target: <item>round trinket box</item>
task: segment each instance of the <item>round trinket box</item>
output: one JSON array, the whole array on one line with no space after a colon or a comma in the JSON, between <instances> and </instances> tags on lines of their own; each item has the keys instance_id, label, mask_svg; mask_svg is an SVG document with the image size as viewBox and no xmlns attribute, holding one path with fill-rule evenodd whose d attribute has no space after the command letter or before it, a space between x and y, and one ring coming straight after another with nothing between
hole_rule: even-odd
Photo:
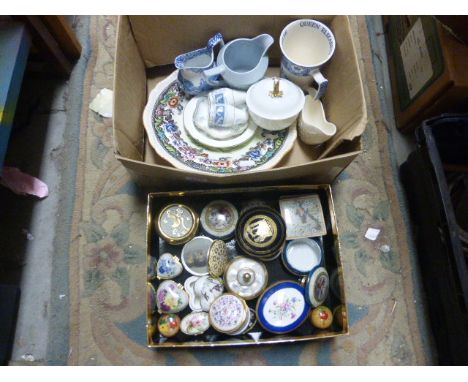
<instances>
[{"instance_id":1,"label":"round trinket box","mask_svg":"<svg viewBox=\"0 0 468 382\"><path fill-rule=\"evenodd\" d=\"M238 218L238 211L232 203L222 200L216 200L211 202L203 208L200 217L200 222L203 229L209 236L219 239L228 239L232 237L234 233Z\"/></svg>"},{"instance_id":2,"label":"round trinket box","mask_svg":"<svg viewBox=\"0 0 468 382\"><path fill-rule=\"evenodd\" d=\"M170 313L171 314L164 314L159 317L157 324L159 333L165 337L172 337L176 335L179 331L181 326L181 321L178 315Z\"/></svg>"},{"instance_id":3,"label":"round trinket box","mask_svg":"<svg viewBox=\"0 0 468 382\"><path fill-rule=\"evenodd\" d=\"M164 280L159 286L156 292L156 304L160 313L176 313L181 311L186 308L189 302L189 298L186 292L184 291L182 286L178 284L171 280Z\"/></svg>"},{"instance_id":4,"label":"round trinket box","mask_svg":"<svg viewBox=\"0 0 468 382\"><path fill-rule=\"evenodd\" d=\"M305 238L303 239L298 239L290 241L286 246L284 253L283 251L282 259L285 266L290 272L296 275L305 276L314 268L320 265L322 261L322 250L318 243L312 239Z\"/></svg>"},{"instance_id":5,"label":"round trinket box","mask_svg":"<svg viewBox=\"0 0 468 382\"><path fill-rule=\"evenodd\" d=\"M311 311L310 316L310 320L313 326L320 329L325 329L330 327L333 321L333 315L331 311L328 307L324 306L318 306Z\"/></svg>"},{"instance_id":6,"label":"round trinket box","mask_svg":"<svg viewBox=\"0 0 468 382\"><path fill-rule=\"evenodd\" d=\"M185 243L192 239L198 230L199 223L199 219L196 213L190 208L182 204L170 204L162 209L156 221L156 228L159 234L164 240L170 244L176 245Z\"/></svg>"},{"instance_id":7,"label":"round trinket box","mask_svg":"<svg viewBox=\"0 0 468 382\"><path fill-rule=\"evenodd\" d=\"M225 270L229 260L228 249L224 241L220 240L214 240L209 250L208 259L208 266L209 274L214 277L219 277L223 274Z\"/></svg>"},{"instance_id":8,"label":"round trinket box","mask_svg":"<svg viewBox=\"0 0 468 382\"><path fill-rule=\"evenodd\" d=\"M314 308L318 306L322 305L328 296L329 290L329 276L327 271L324 267L318 266L311 271L305 281L305 294L307 302Z\"/></svg>"},{"instance_id":9,"label":"round trinket box","mask_svg":"<svg viewBox=\"0 0 468 382\"><path fill-rule=\"evenodd\" d=\"M180 325L181 327L181 331L185 334L195 336L203 334L207 330L208 330L210 326L208 313L204 312L192 312L183 318Z\"/></svg>"},{"instance_id":10,"label":"round trinket box","mask_svg":"<svg viewBox=\"0 0 468 382\"><path fill-rule=\"evenodd\" d=\"M268 280L268 273L265 265L255 260L244 257L236 257L230 264L226 270L224 277L227 289L232 293L246 300L250 300L255 298L263 291L267 284Z\"/></svg>"},{"instance_id":11,"label":"round trinket box","mask_svg":"<svg viewBox=\"0 0 468 382\"><path fill-rule=\"evenodd\" d=\"M256 319L256 315L255 311L251 308L249 308L248 314L248 318L245 323L245 325L237 332L231 334L234 335L241 335L246 333L252 329L255 325L257 321Z\"/></svg>"},{"instance_id":12,"label":"round trinket box","mask_svg":"<svg viewBox=\"0 0 468 382\"><path fill-rule=\"evenodd\" d=\"M292 331L299 327L307 318L310 311L310 306L306 301L304 295L304 289L299 283L292 281L281 281L272 285L259 297L256 308L257 317L258 321L263 328L271 333L282 334Z\"/></svg>"},{"instance_id":13,"label":"round trinket box","mask_svg":"<svg viewBox=\"0 0 468 382\"><path fill-rule=\"evenodd\" d=\"M279 251L284 244L286 231L284 222L280 214L270 207L263 206L253 208L245 212L239 219L236 229L236 241L240 250L247 254L258 258L262 260L270 260L279 254Z\"/></svg>"},{"instance_id":14,"label":"round trinket box","mask_svg":"<svg viewBox=\"0 0 468 382\"><path fill-rule=\"evenodd\" d=\"M182 249L181 256L181 260L184 267L191 274L196 276L200 276L207 275L209 272L208 260L211 246L214 240L204 236L197 236L185 244Z\"/></svg>"},{"instance_id":15,"label":"round trinket box","mask_svg":"<svg viewBox=\"0 0 468 382\"><path fill-rule=\"evenodd\" d=\"M210 325L219 332L227 334L232 334L237 332L244 327L246 321L250 319L249 314L249 310L244 300L233 294L226 293L218 297L211 305L209 312Z\"/></svg>"}]
</instances>

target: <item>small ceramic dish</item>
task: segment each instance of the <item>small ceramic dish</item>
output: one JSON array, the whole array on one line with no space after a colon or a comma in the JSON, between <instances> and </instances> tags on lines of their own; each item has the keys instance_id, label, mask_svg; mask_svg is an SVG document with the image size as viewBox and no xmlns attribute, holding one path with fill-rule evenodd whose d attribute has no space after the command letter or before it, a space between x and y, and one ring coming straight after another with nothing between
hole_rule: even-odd
<instances>
[{"instance_id":1,"label":"small ceramic dish","mask_svg":"<svg viewBox=\"0 0 468 382\"><path fill-rule=\"evenodd\" d=\"M180 325L180 329L184 334L194 336L200 335L207 331L210 326L208 313L204 312L193 312L182 318Z\"/></svg>"},{"instance_id":2,"label":"small ceramic dish","mask_svg":"<svg viewBox=\"0 0 468 382\"><path fill-rule=\"evenodd\" d=\"M290 81L283 78L266 78L254 84L248 89L247 94L246 101L250 116L257 125L267 130L276 131L284 129L294 123L304 106L305 98L303 91L296 85Z\"/></svg>"},{"instance_id":3,"label":"small ceramic dish","mask_svg":"<svg viewBox=\"0 0 468 382\"><path fill-rule=\"evenodd\" d=\"M310 305L306 302L304 294L304 289L298 282L289 281L280 281L272 285L259 297L256 308L257 320L262 327L269 332L277 334L282 334L287 333L296 329L307 319L310 311Z\"/></svg>"},{"instance_id":4,"label":"small ceramic dish","mask_svg":"<svg viewBox=\"0 0 468 382\"><path fill-rule=\"evenodd\" d=\"M182 249L181 256L181 260L184 267L190 274L197 276L201 276L208 275L209 271L208 262L210 249L213 242L213 240L207 237L203 236L197 236L184 245Z\"/></svg>"},{"instance_id":5,"label":"small ceramic dish","mask_svg":"<svg viewBox=\"0 0 468 382\"><path fill-rule=\"evenodd\" d=\"M200 215L200 222L203 230L211 237L224 240L231 238L233 236L239 216L237 210L233 204L227 201L221 200L215 200L206 205L203 209Z\"/></svg>"},{"instance_id":6,"label":"small ceramic dish","mask_svg":"<svg viewBox=\"0 0 468 382\"><path fill-rule=\"evenodd\" d=\"M227 334L231 334L239 332L245 325L246 321L250 319L249 309L244 300L233 294L227 293L218 297L211 305L209 312L210 323L213 328L219 332Z\"/></svg>"},{"instance_id":7,"label":"small ceramic dish","mask_svg":"<svg viewBox=\"0 0 468 382\"><path fill-rule=\"evenodd\" d=\"M199 223L199 216L190 208L182 204L170 204L163 208L155 222L157 230L161 238L170 244L175 245L186 243L194 237L198 229Z\"/></svg>"},{"instance_id":8,"label":"small ceramic dish","mask_svg":"<svg viewBox=\"0 0 468 382\"><path fill-rule=\"evenodd\" d=\"M159 258L156 265L157 271L157 279L172 279L178 276L183 272L183 268L177 256L175 256L169 253L163 253Z\"/></svg>"},{"instance_id":9,"label":"small ceramic dish","mask_svg":"<svg viewBox=\"0 0 468 382\"><path fill-rule=\"evenodd\" d=\"M246 300L250 300L255 298L263 291L267 284L268 280L268 272L265 265L255 260L244 257L236 257L229 265L225 273L224 278L228 291Z\"/></svg>"},{"instance_id":10,"label":"small ceramic dish","mask_svg":"<svg viewBox=\"0 0 468 382\"><path fill-rule=\"evenodd\" d=\"M298 239L288 242L285 249L282 255L282 259L285 266L291 273L301 276L305 276L314 268L322 263L322 251L320 246L314 239Z\"/></svg>"},{"instance_id":11,"label":"small ceramic dish","mask_svg":"<svg viewBox=\"0 0 468 382\"><path fill-rule=\"evenodd\" d=\"M227 151L235 147L241 146L249 141L255 134L257 126L250 117L245 129L241 134L225 139L215 139L199 129L194 122L194 115L199 101L207 97L193 97L187 104L184 110L184 118L183 120L184 126L189 136L202 145L220 151Z\"/></svg>"},{"instance_id":12,"label":"small ceramic dish","mask_svg":"<svg viewBox=\"0 0 468 382\"><path fill-rule=\"evenodd\" d=\"M188 306L189 302L189 297L180 284L178 284L171 280L166 280L161 283L157 289L156 294L156 303L159 313L175 313L179 312L183 310Z\"/></svg>"},{"instance_id":13,"label":"small ceramic dish","mask_svg":"<svg viewBox=\"0 0 468 382\"><path fill-rule=\"evenodd\" d=\"M329 292L329 276L327 270L321 266L317 266L312 270L306 278L304 278L302 283L305 285L305 293L306 301L314 308L318 306L322 305L328 296Z\"/></svg>"}]
</instances>

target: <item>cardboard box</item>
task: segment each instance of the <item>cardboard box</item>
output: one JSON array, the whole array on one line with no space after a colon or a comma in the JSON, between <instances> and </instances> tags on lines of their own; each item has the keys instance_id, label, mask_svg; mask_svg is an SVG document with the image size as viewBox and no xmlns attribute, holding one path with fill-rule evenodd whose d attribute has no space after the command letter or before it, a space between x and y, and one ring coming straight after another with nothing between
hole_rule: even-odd
<instances>
[{"instance_id":1,"label":"cardboard box","mask_svg":"<svg viewBox=\"0 0 468 382\"><path fill-rule=\"evenodd\" d=\"M180 203L190 206L199 214L204 206L210 201L218 199L224 199L233 203L239 211L246 202L253 199L263 201L280 212L278 200L283 196L317 194L321 201L327 233L322 238L322 243L325 265L330 277L330 288L328 296L323 305L327 306L332 310L341 305L344 312L347 316L347 310L343 269L339 241L339 236L331 189L330 185L288 185L284 186L233 188L191 191L183 192L161 192L148 194L147 223L147 263L148 275L147 279L156 289L162 280L155 279L153 270L158 258L162 253L169 252L174 255L180 255L183 245L174 246L166 243L158 236L154 224L161 210L167 205L173 203ZM335 320L332 326L326 329L313 328L308 319L298 328L291 332L284 334L270 334L257 323L246 335L230 336L217 333L212 327L205 333L195 337L186 335L180 332L175 337L167 338L159 336L157 328L157 321L160 315L147 311L147 332L148 348L205 347L224 346L263 345L307 341L349 335L349 327L348 320L344 319L342 328ZM282 265L281 257L273 261L264 263L268 270L268 282L267 287L281 280L301 281L301 276L295 276L287 271ZM238 249L234 250L235 239L228 241L230 256L242 255ZM174 280L183 286L185 278L192 275L185 271ZM255 308L258 298L246 302L250 308ZM191 311L188 307L178 314L181 319ZM152 302L148 300L148 305Z\"/></svg>"},{"instance_id":2,"label":"cardboard box","mask_svg":"<svg viewBox=\"0 0 468 382\"><path fill-rule=\"evenodd\" d=\"M405 132L410 132L424 120L448 112L465 111L468 103L468 47L438 21L430 16L387 16L384 21L388 32L388 48L389 66L392 85L394 109L397 127Z\"/></svg>"},{"instance_id":3,"label":"cardboard box","mask_svg":"<svg viewBox=\"0 0 468 382\"><path fill-rule=\"evenodd\" d=\"M155 186L160 190L183 186L200 187L207 183L213 186L252 184L276 184L294 180L299 183L331 183L351 162L361 151L360 137L367 123L367 115L362 82L349 21L346 16L327 16L315 17L328 25L336 36L337 47L333 57L323 70L330 83L324 101L327 118L337 125L338 133L334 138L318 149L303 144L298 140L293 149L274 169L231 175L215 175L183 171L175 168L157 155L146 140L142 117L148 94L159 81L174 70L173 61L178 54L202 47L215 32L222 32L226 42L238 37L250 37L269 32L276 40L270 52L270 67L278 66L281 56L278 41L281 31L290 21L308 16L121 16L119 19L115 65L114 102L114 139L115 155L130 172L138 184Z\"/></svg>"}]
</instances>

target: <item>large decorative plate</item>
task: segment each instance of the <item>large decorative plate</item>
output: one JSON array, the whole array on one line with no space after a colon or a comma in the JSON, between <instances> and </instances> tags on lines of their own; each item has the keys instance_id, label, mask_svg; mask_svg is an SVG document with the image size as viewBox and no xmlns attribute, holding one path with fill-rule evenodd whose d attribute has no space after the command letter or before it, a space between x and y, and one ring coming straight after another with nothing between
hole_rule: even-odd
<instances>
[{"instance_id":1,"label":"large decorative plate","mask_svg":"<svg viewBox=\"0 0 468 382\"><path fill-rule=\"evenodd\" d=\"M290 151L297 137L296 123L284 130L272 132L257 128L255 135L245 144L228 152L218 151L202 146L191 138L185 130L183 123L183 112L185 107L190 99L183 91L177 79L177 70L158 84L151 92L143 114L143 122L151 145L155 150L157 154L176 167L187 171L209 173L215 175L223 175L234 174L243 172L269 169L277 165L282 158Z\"/></svg>"}]
</instances>

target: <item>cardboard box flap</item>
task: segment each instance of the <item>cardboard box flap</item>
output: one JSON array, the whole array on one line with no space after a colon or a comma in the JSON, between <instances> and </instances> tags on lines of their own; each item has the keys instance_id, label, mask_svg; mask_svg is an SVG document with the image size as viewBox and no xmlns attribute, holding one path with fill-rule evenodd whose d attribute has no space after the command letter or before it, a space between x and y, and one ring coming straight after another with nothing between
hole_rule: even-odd
<instances>
[{"instance_id":1,"label":"cardboard box flap","mask_svg":"<svg viewBox=\"0 0 468 382\"><path fill-rule=\"evenodd\" d=\"M177 55L200 48L205 47L208 39L218 32L223 34L225 42L241 37L254 37L263 33L269 33L275 38L275 44L268 53L273 63L278 63L281 55L278 41L282 30L288 23L300 18L305 18L309 16L237 16L233 15L213 16L181 16L129 16L130 21L135 39L147 67L171 64ZM333 18L332 16L312 17L329 25ZM162 44L155 44L156 36Z\"/></svg>"}]
</instances>

